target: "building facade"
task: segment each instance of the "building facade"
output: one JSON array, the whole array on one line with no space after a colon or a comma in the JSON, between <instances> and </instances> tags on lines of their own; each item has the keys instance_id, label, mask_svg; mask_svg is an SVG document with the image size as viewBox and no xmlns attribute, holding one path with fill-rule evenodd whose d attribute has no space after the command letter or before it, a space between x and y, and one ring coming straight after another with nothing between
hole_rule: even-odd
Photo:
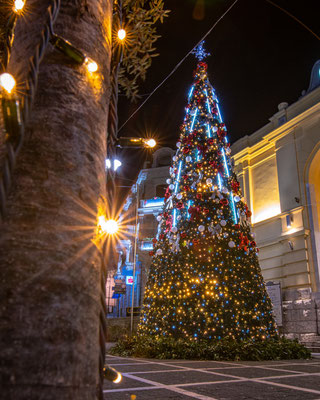
<instances>
[{"instance_id":1,"label":"building facade","mask_svg":"<svg viewBox=\"0 0 320 400\"><path fill-rule=\"evenodd\" d=\"M232 151L235 171L241 185L243 194L252 212L252 228L256 235L256 240L260 249L259 258L263 275L266 283L278 285L281 289L281 296L278 300L278 310L281 314L280 330L288 336L305 341L317 340L320 330L320 144L320 60L313 67L309 88L295 104L279 103L278 112L269 119L269 123L251 135L242 138L233 144ZM151 260L149 254L153 247L152 239L157 235L157 215L161 212L166 181L169 176L169 167L174 151L168 147L155 151L152 168L141 170L137 183L127 200L123 213L138 213L137 227L128 226L129 230L136 231L135 239L127 240L126 251L132 254L136 245L136 261L141 262L140 279L140 297L137 301L137 305L141 304L148 269Z\"/></svg>"}]
</instances>

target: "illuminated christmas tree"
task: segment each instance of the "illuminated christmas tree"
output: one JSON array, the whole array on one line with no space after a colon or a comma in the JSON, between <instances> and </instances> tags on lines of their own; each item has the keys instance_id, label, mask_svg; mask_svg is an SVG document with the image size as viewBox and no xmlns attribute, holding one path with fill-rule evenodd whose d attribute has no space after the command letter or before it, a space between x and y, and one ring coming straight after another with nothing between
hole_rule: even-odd
<instances>
[{"instance_id":1,"label":"illuminated christmas tree","mask_svg":"<svg viewBox=\"0 0 320 400\"><path fill-rule=\"evenodd\" d=\"M258 250L250 229L250 212L241 195L240 186L232 167L226 129L222 119L216 94L208 79L207 64L202 60L207 56L201 43L195 51L198 62L189 96L176 154L173 158L163 212L158 218L159 223L157 237L154 241L154 252L145 294L143 309L138 330L138 336L183 338L193 340L230 338L235 340L276 338L278 334L272 314L272 307L262 277L257 255Z\"/></svg>"}]
</instances>

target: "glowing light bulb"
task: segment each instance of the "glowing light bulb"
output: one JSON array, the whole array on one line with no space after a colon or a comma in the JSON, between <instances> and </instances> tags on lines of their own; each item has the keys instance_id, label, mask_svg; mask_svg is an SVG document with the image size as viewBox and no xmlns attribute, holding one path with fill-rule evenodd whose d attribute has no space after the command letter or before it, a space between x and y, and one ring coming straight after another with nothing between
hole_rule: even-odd
<instances>
[{"instance_id":1,"label":"glowing light bulb","mask_svg":"<svg viewBox=\"0 0 320 400\"><path fill-rule=\"evenodd\" d=\"M88 57L85 58L85 63L86 67L89 72L95 72L98 70L98 66L97 63Z\"/></svg>"},{"instance_id":2,"label":"glowing light bulb","mask_svg":"<svg viewBox=\"0 0 320 400\"><path fill-rule=\"evenodd\" d=\"M14 6L13 8L14 12L19 13L23 8L25 4L25 1L23 0L15 0L14 2Z\"/></svg>"},{"instance_id":3,"label":"glowing light bulb","mask_svg":"<svg viewBox=\"0 0 320 400\"><path fill-rule=\"evenodd\" d=\"M0 86L10 94L14 87L15 87L16 83L14 78L11 74L7 73L4 73L0 75Z\"/></svg>"},{"instance_id":4,"label":"glowing light bulb","mask_svg":"<svg viewBox=\"0 0 320 400\"><path fill-rule=\"evenodd\" d=\"M156 142L154 139L148 139L146 140L145 141L145 145L150 148L151 148L155 147L157 143Z\"/></svg>"},{"instance_id":5,"label":"glowing light bulb","mask_svg":"<svg viewBox=\"0 0 320 400\"><path fill-rule=\"evenodd\" d=\"M121 373L118 372L118 374L115 380L112 381L115 383L120 383L122 379L122 377Z\"/></svg>"},{"instance_id":6,"label":"glowing light bulb","mask_svg":"<svg viewBox=\"0 0 320 400\"><path fill-rule=\"evenodd\" d=\"M98 224L102 231L106 233L111 235L117 232L119 227L118 226L118 222L112 219L106 220L105 216L103 215L98 217Z\"/></svg>"},{"instance_id":7,"label":"glowing light bulb","mask_svg":"<svg viewBox=\"0 0 320 400\"><path fill-rule=\"evenodd\" d=\"M118 30L118 38L121 42L122 41L124 40L126 36L126 32L125 30L121 28L121 29Z\"/></svg>"}]
</instances>

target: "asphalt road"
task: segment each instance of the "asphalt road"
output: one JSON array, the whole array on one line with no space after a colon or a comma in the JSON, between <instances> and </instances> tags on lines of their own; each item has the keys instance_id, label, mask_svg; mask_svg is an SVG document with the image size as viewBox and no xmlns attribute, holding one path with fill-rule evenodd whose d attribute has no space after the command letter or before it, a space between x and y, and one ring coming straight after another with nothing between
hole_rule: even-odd
<instances>
[{"instance_id":1,"label":"asphalt road","mask_svg":"<svg viewBox=\"0 0 320 400\"><path fill-rule=\"evenodd\" d=\"M260 400L271 400L275 399L298 400L316 399L320 400L320 359L258 362L230 362L171 360L151 360L116 357L107 355L106 363L112 366L123 374L122 383L116 384L107 382L104 387L104 400L147 400L177 400L181 399L220 400L236 399L241 400L249 399Z\"/></svg>"}]
</instances>

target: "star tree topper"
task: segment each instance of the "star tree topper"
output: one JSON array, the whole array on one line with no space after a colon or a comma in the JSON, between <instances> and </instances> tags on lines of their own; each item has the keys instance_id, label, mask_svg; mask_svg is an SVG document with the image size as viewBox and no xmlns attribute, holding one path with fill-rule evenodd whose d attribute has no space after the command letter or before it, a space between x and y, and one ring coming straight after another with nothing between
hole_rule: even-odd
<instances>
[{"instance_id":1,"label":"star tree topper","mask_svg":"<svg viewBox=\"0 0 320 400\"><path fill-rule=\"evenodd\" d=\"M210 56L210 53L207 53L204 47L204 45L205 41L203 40L192 50L191 54L194 54L196 58L200 61L202 61L209 56Z\"/></svg>"}]
</instances>

